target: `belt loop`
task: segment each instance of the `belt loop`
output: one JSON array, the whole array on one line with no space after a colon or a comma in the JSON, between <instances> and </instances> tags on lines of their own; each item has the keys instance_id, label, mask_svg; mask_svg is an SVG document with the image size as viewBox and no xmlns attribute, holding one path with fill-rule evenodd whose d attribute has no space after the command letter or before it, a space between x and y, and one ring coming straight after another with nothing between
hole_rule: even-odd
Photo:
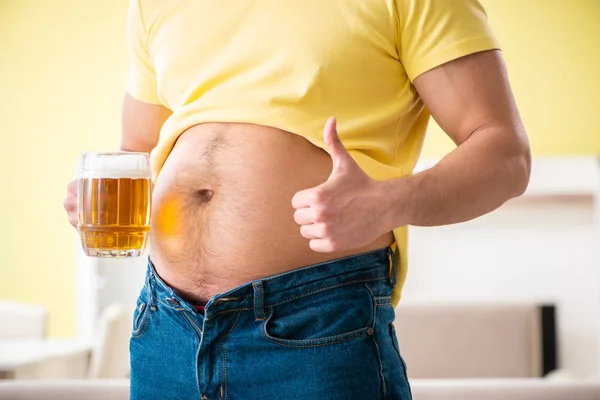
<instances>
[{"instance_id":1,"label":"belt loop","mask_svg":"<svg viewBox=\"0 0 600 400\"><path fill-rule=\"evenodd\" d=\"M156 279L154 267L152 263L149 258L148 270L145 285L146 285L146 289L148 293L148 302L150 306L155 307L155 299L154 301L155 293L155 279Z\"/></svg>"},{"instance_id":2,"label":"belt loop","mask_svg":"<svg viewBox=\"0 0 600 400\"><path fill-rule=\"evenodd\" d=\"M388 249L388 256L390 263L390 272L388 278L390 285L395 288L397 281L398 270L397 265L397 261L399 254L399 250L397 244L394 250L391 245Z\"/></svg>"},{"instance_id":3,"label":"belt loop","mask_svg":"<svg viewBox=\"0 0 600 400\"><path fill-rule=\"evenodd\" d=\"M262 281L257 281L252 284L254 291L254 305L255 321L261 321L265 320L266 316L264 308L264 290Z\"/></svg>"}]
</instances>

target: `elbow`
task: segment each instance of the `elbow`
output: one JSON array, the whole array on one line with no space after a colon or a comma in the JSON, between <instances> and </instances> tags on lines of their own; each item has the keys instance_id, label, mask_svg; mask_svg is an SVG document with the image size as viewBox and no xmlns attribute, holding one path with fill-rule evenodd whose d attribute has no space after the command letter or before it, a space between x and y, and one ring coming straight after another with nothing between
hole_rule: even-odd
<instances>
[{"instance_id":1,"label":"elbow","mask_svg":"<svg viewBox=\"0 0 600 400\"><path fill-rule=\"evenodd\" d=\"M518 197L524 194L529 184L531 172L531 152L528 142L522 145L517 154L511 157L510 168L512 179L512 185L513 190L512 197Z\"/></svg>"}]
</instances>

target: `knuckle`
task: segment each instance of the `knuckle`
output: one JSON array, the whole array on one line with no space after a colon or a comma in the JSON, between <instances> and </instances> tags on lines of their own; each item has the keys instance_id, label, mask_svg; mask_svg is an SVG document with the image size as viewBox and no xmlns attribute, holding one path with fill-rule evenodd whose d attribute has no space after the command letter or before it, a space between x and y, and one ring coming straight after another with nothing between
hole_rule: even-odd
<instances>
[{"instance_id":1,"label":"knuckle","mask_svg":"<svg viewBox=\"0 0 600 400\"><path fill-rule=\"evenodd\" d=\"M327 207L323 205L318 205L313 207L313 215L315 222L325 222L328 218L329 213Z\"/></svg>"},{"instance_id":2,"label":"knuckle","mask_svg":"<svg viewBox=\"0 0 600 400\"><path fill-rule=\"evenodd\" d=\"M339 250L339 248L338 244L336 240L330 238L328 241L327 246L329 251L333 252Z\"/></svg>"},{"instance_id":3,"label":"knuckle","mask_svg":"<svg viewBox=\"0 0 600 400\"><path fill-rule=\"evenodd\" d=\"M322 224L320 231L321 231L321 237L326 238L330 237L332 234L332 228L330 225L326 224Z\"/></svg>"},{"instance_id":4,"label":"knuckle","mask_svg":"<svg viewBox=\"0 0 600 400\"><path fill-rule=\"evenodd\" d=\"M311 199L313 203L321 203L325 201L326 195L325 191L321 188L315 188L311 193Z\"/></svg>"},{"instance_id":5,"label":"knuckle","mask_svg":"<svg viewBox=\"0 0 600 400\"><path fill-rule=\"evenodd\" d=\"M315 209L313 213L314 221L317 222L323 222L324 220L324 218L322 210L318 209Z\"/></svg>"}]
</instances>

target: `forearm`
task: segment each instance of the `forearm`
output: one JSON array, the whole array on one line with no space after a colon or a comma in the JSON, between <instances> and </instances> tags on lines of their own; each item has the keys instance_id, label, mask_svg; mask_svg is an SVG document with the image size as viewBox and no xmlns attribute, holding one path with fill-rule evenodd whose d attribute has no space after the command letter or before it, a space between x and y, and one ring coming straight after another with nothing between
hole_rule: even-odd
<instances>
[{"instance_id":1,"label":"forearm","mask_svg":"<svg viewBox=\"0 0 600 400\"><path fill-rule=\"evenodd\" d=\"M529 180L530 164L529 146L524 135L520 143L515 143L514 136L509 141L499 128L487 128L477 132L432 168L407 178L387 182L387 188L391 195L385 196L388 200L389 220L396 226L410 225L423 226L437 226L464 222L478 217L496 209L509 199L521 195L526 188Z\"/></svg>"}]
</instances>

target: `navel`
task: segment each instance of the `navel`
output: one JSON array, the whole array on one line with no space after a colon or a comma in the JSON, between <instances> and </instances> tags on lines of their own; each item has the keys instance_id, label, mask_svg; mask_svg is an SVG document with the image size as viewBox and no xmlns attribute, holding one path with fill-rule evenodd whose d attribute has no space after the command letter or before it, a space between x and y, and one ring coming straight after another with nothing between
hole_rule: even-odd
<instances>
[{"instance_id":1,"label":"navel","mask_svg":"<svg viewBox=\"0 0 600 400\"><path fill-rule=\"evenodd\" d=\"M208 189L202 189L204 190L199 190L196 194L197 198L202 202L204 203L208 203L213 197L214 196L214 192L212 190Z\"/></svg>"}]
</instances>

